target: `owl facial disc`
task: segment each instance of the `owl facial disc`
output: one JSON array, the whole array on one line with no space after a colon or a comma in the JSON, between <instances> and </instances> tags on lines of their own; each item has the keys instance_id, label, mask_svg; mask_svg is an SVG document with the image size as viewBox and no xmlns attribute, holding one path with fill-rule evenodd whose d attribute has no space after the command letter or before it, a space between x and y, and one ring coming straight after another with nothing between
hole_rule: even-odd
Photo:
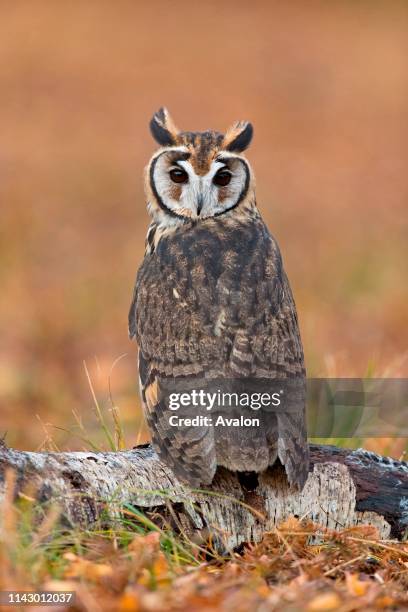
<instances>
[{"instance_id":1,"label":"owl facial disc","mask_svg":"<svg viewBox=\"0 0 408 612\"><path fill-rule=\"evenodd\" d=\"M236 123L223 135L214 131L200 132L180 132L165 109L161 109L153 118L150 125L152 134L162 147L152 158L147 168L146 187L150 211L153 217L162 224L166 222L173 225L176 220L184 221L205 219L222 215L234 209L246 199L251 191L252 174L249 164L241 153L250 143L253 131L251 124L244 122Z\"/></svg>"},{"instance_id":2,"label":"owl facial disc","mask_svg":"<svg viewBox=\"0 0 408 612\"><path fill-rule=\"evenodd\" d=\"M198 173L190 160L190 154L183 148L176 149L163 151L153 159L150 171L150 182L153 193L161 209L172 215L190 219L205 218L218 216L236 207L247 193L250 176L249 168L246 161L230 154L221 155L217 157L210 163L208 171L204 174Z\"/></svg>"}]
</instances>

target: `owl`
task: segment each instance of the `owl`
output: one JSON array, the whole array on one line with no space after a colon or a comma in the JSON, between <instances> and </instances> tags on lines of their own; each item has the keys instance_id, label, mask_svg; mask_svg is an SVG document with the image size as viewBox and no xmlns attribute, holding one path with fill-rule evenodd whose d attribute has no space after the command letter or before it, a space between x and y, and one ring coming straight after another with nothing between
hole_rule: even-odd
<instances>
[{"instance_id":1,"label":"owl","mask_svg":"<svg viewBox=\"0 0 408 612\"><path fill-rule=\"evenodd\" d=\"M238 473L263 472L276 463L283 465L290 485L302 489L307 477L309 461L305 416L305 367L296 309L278 245L263 221L256 203L254 174L244 152L252 141L253 129L249 122L237 122L223 134L216 131L192 132L179 130L166 109L161 108L150 121L151 134L160 146L148 163L145 174L147 208L152 220L147 232L145 256L138 272L129 315L129 336L137 341L139 349L139 373L142 402L154 449L180 480L194 487L212 483L218 465ZM210 418L196 426L176 427L170 425L169 408L161 392L168 382L190 389L215 380L236 381L245 386L245 382L296 382L297 393L293 394L286 409L264 415L258 427L216 427Z\"/></svg>"}]
</instances>

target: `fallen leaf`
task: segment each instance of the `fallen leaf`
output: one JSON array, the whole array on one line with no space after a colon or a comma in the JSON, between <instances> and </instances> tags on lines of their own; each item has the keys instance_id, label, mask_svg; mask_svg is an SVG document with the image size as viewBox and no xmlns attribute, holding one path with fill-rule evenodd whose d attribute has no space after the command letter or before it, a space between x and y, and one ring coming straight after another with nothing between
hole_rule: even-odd
<instances>
[{"instance_id":1,"label":"fallen leaf","mask_svg":"<svg viewBox=\"0 0 408 612\"><path fill-rule=\"evenodd\" d=\"M380 597L375 600L375 604L376 608L381 609L390 608L388 607L395 606L395 601L392 597L388 596L382 596L384 597Z\"/></svg>"},{"instance_id":2,"label":"fallen leaf","mask_svg":"<svg viewBox=\"0 0 408 612\"><path fill-rule=\"evenodd\" d=\"M123 594L119 601L119 612L138 612L140 609L140 600L139 595L135 593L128 592Z\"/></svg>"},{"instance_id":3,"label":"fallen leaf","mask_svg":"<svg viewBox=\"0 0 408 612\"><path fill-rule=\"evenodd\" d=\"M346 573L346 581L347 589L350 595L357 596L361 596L365 595L370 585L369 581L364 581L360 580L358 574Z\"/></svg>"},{"instance_id":4,"label":"fallen leaf","mask_svg":"<svg viewBox=\"0 0 408 612\"><path fill-rule=\"evenodd\" d=\"M97 581L102 578L110 577L113 573L113 567L105 563L97 563L78 557L72 553L66 553L63 557L71 563L66 569L64 575L68 578L84 578L91 581Z\"/></svg>"},{"instance_id":5,"label":"fallen leaf","mask_svg":"<svg viewBox=\"0 0 408 612\"><path fill-rule=\"evenodd\" d=\"M332 592L328 592L319 595L315 597L312 601L310 601L306 609L310 612L322 612L326 611L337 610L341 603L340 599L336 593Z\"/></svg>"}]
</instances>

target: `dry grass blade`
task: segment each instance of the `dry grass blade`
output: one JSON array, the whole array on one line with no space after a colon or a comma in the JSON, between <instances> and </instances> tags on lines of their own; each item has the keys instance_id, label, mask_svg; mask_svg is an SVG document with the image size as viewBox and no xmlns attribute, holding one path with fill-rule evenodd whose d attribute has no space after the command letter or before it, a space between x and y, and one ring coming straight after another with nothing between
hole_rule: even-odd
<instances>
[{"instance_id":1,"label":"dry grass blade","mask_svg":"<svg viewBox=\"0 0 408 612\"><path fill-rule=\"evenodd\" d=\"M366 558L367 555L363 554L362 555L346 561L326 571L323 575L327 577L335 573L339 570L344 568L365 558Z\"/></svg>"},{"instance_id":2,"label":"dry grass blade","mask_svg":"<svg viewBox=\"0 0 408 612\"><path fill-rule=\"evenodd\" d=\"M93 399L97 418L104 433L108 441L111 450L117 450L114 441L108 428L106 424L96 396L90 375L85 360L83 364L86 375L91 392Z\"/></svg>"},{"instance_id":3,"label":"dry grass blade","mask_svg":"<svg viewBox=\"0 0 408 612\"><path fill-rule=\"evenodd\" d=\"M125 441L123 428L122 424L122 420L120 418L119 410L115 403L113 399L111 384L111 377L114 369L119 362L129 354L125 353L115 359L110 369L108 376L108 387L109 397L111 405L111 409L114 422L115 432L115 436L116 446L117 450L123 450L125 447Z\"/></svg>"},{"instance_id":4,"label":"dry grass blade","mask_svg":"<svg viewBox=\"0 0 408 612\"><path fill-rule=\"evenodd\" d=\"M391 551L399 554L404 556L408 558L408 550L404 550L406 545L402 543L400 548L393 547L386 544L379 540L378 541L361 538L359 538L352 536L346 536L346 539L353 541L358 542L369 544L373 546L376 546L385 550Z\"/></svg>"}]
</instances>

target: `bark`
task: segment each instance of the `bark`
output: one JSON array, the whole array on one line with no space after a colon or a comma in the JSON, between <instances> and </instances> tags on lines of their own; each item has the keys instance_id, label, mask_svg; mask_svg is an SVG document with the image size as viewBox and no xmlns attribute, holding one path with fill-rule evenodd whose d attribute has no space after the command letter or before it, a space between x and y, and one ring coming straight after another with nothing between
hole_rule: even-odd
<instances>
[{"instance_id":1,"label":"bark","mask_svg":"<svg viewBox=\"0 0 408 612\"><path fill-rule=\"evenodd\" d=\"M5 493L5 472L11 468L17 472L16 494L29 488L36 491L38 501L56 500L62 507L62 514L66 522L91 527L99 521L114 521L128 504L150 515L156 521L169 523L177 530L199 537L211 533L218 549L229 550L249 541L259 541L264 533L289 516L307 517L322 526L337 529L359 524L371 524L377 527L382 538L402 538L408 529L408 464L379 456L364 450L352 451L331 446L311 445L311 465L308 479L302 492L290 490L281 466L253 478L243 478L220 467L211 486L206 488L206 492L189 489L181 484L159 459L150 446L143 446L129 451L100 453L87 452L41 453L16 451L2 445L0 449L0 499Z\"/></svg>"}]
</instances>

